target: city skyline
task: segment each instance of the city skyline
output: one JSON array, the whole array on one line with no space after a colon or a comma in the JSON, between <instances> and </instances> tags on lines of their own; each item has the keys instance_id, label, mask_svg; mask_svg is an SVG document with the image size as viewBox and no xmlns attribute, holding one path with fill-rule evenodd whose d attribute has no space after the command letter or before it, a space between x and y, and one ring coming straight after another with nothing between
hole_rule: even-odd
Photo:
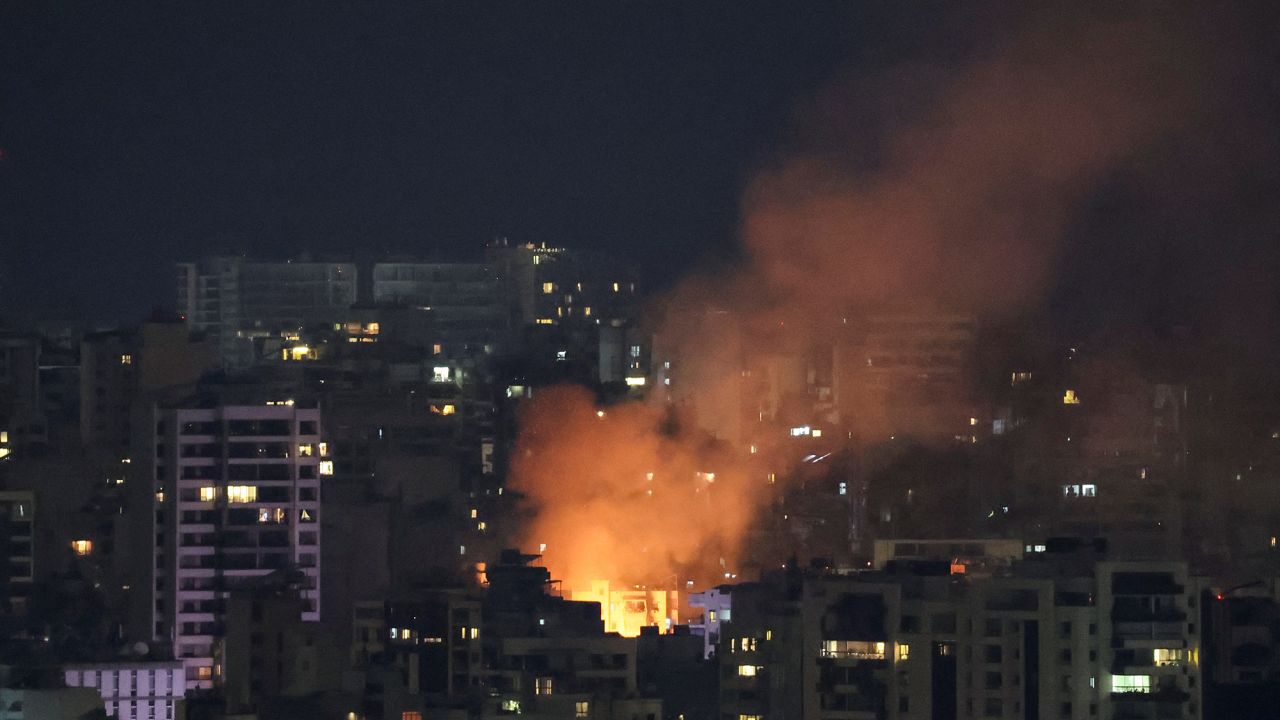
<instances>
[{"instance_id":1,"label":"city skyline","mask_svg":"<svg viewBox=\"0 0 1280 720\"><path fill-rule=\"evenodd\" d=\"M744 6L538 3L0 7L0 173L0 715L16 720L914 720L1267 720L1280 705L1280 206L1280 5L1233 3Z\"/></svg>"},{"instance_id":2,"label":"city skyline","mask_svg":"<svg viewBox=\"0 0 1280 720\"><path fill-rule=\"evenodd\" d=\"M374 258L383 253L450 260L476 259L493 237L620 254L638 265L651 288L669 287L691 271L708 271L743 257L744 193L765 173L814 151L873 181L896 122L909 121L978 58L990 56L1019 30L1052 38L1081 28L1136 25L1166 45L1153 53L1161 82L1196 96L1145 148L1123 157L1067 205L1052 276L1028 316L1068 327L1076 340L1100 327L1191 325L1202 333L1275 301L1279 220L1263 200L1279 187L1267 132L1278 106L1268 86L1266 30L1276 20L1262 3L1203 15L1192 5L1058 16L996 6L981 10L836 7L756 15L709 7L571 13L517 6L473 6L467 10L398 6L295 17L280 6L182 12L168 18L122 8L108 12L7 8L18 41L8 45L6 82L0 179L9 202L0 207L0 315L19 325L23 316L61 324L130 321L173 303L166 267L185 258L231 253L265 257L349 255L352 242ZM1265 319L1253 317L1235 336L1267 333ZM1033 228L1022 241L1044 244ZM272 70L248 73L254 61Z\"/></svg>"}]
</instances>

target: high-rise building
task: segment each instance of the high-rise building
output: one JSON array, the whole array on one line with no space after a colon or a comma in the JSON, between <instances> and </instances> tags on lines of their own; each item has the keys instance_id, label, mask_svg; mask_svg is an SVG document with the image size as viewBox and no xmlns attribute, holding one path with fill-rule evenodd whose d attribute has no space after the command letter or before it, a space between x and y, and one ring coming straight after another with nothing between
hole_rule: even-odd
<instances>
[{"instance_id":1,"label":"high-rise building","mask_svg":"<svg viewBox=\"0 0 1280 720\"><path fill-rule=\"evenodd\" d=\"M47 422L40 407L40 380L39 367L42 347L39 337L32 334L0 332L0 432L7 434L9 443L17 447L34 444L39 445L48 442Z\"/></svg>"},{"instance_id":2,"label":"high-rise building","mask_svg":"<svg viewBox=\"0 0 1280 720\"><path fill-rule=\"evenodd\" d=\"M512 310L522 325L553 326L562 325L605 324L613 320L632 320L636 312L637 285L634 273L597 257L541 244L512 245L501 239L487 248L487 260L503 281L505 294Z\"/></svg>"},{"instance_id":3,"label":"high-rise building","mask_svg":"<svg viewBox=\"0 0 1280 720\"><path fill-rule=\"evenodd\" d=\"M81 342L80 404L80 430L82 443L126 456L131 440L131 416L133 402L152 391L193 382L217 364L214 348L202 341L192 339L188 324L175 319L168 321L150 321L135 330L119 330L87 334Z\"/></svg>"},{"instance_id":4,"label":"high-rise building","mask_svg":"<svg viewBox=\"0 0 1280 720\"><path fill-rule=\"evenodd\" d=\"M29 608L35 574L34 528L35 502L34 494L31 490L0 491L0 614L22 614Z\"/></svg>"},{"instance_id":5,"label":"high-rise building","mask_svg":"<svg viewBox=\"0 0 1280 720\"><path fill-rule=\"evenodd\" d=\"M320 410L284 398L255 406L194 402L154 411L150 448L136 451L155 460L143 465L152 482L134 482L133 504L155 510L139 514L139 543L152 549L135 581L149 578L137 594L146 610L133 616L136 624L148 617L146 636L172 645L174 655L184 661L189 689L208 688L220 679L219 655L224 636L226 600L232 590L278 571L300 570L304 577L300 594L304 607L302 620L318 620L320 611L320 482L333 471L326 444L321 441Z\"/></svg>"},{"instance_id":6,"label":"high-rise building","mask_svg":"<svg viewBox=\"0 0 1280 720\"><path fill-rule=\"evenodd\" d=\"M875 315L850 320L845 336L836 346L834 356L834 401L842 417L851 423L855 435L868 442L884 442L892 436L913 436L928 440L976 441L972 395L974 354L977 340L978 320L968 315L939 313L935 314Z\"/></svg>"},{"instance_id":7,"label":"high-rise building","mask_svg":"<svg viewBox=\"0 0 1280 720\"><path fill-rule=\"evenodd\" d=\"M1058 718L1069 720L1100 718L1202 718L1200 587L1183 562L1103 560L1075 554L1057 559L1032 545L1032 560L998 568L973 565L974 574L952 562L932 563L919 559L919 545L904 541L901 564L884 572L814 576L790 575L773 582L737 586L731 594L731 620L722 623L719 645L722 717L772 719L879 718ZM961 552L997 561L1002 541L961 542Z\"/></svg>"},{"instance_id":8,"label":"high-rise building","mask_svg":"<svg viewBox=\"0 0 1280 720\"><path fill-rule=\"evenodd\" d=\"M254 339L316 323L332 323L342 319L342 313L357 301L357 272L355 264L324 262L256 262L237 257L213 257L196 262L178 263L177 268L177 298L179 311L186 316L193 330L206 332L212 337L225 364L235 366L249 365L255 358Z\"/></svg>"},{"instance_id":9,"label":"high-rise building","mask_svg":"<svg viewBox=\"0 0 1280 720\"><path fill-rule=\"evenodd\" d=\"M464 357L490 353L506 341L514 320L503 295L503 286L495 270L486 265L475 263L443 263L383 262L372 266L372 301L380 310L379 317L383 322L383 332L396 342L429 349L438 357Z\"/></svg>"}]
</instances>

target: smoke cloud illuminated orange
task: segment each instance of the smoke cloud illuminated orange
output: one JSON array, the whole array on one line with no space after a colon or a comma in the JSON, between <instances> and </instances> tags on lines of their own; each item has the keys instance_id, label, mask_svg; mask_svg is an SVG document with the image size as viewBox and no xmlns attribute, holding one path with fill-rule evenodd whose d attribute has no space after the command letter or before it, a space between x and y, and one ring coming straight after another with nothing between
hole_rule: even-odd
<instances>
[{"instance_id":1,"label":"smoke cloud illuminated orange","mask_svg":"<svg viewBox=\"0 0 1280 720\"><path fill-rule=\"evenodd\" d=\"M739 537L755 511L742 466L731 449L692 433L673 434L663 431L668 419L659 407L643 403L629 403L598 410L592 395L582 388L560 387L541 393L522 419L523 431L513 462L513 488L530 496L536 516L523 538L528 551L541 551L554 576L570 588L586 588L592 580L607 579L618 583L675 586L694 578L700 583L736 558Z\"/></svg>"},{"instance_id":2,"label":"smoke cloud illuminated orange","mask_svg":"<svg viewBox=\"0 0 1280 720\"><path fill-rule=\"evenodd\" d=\"M741 555L744 534L767 497L757 468L762 464L781 469L798 461L776 437L778 428L728 429L742 418L743 378L763 358L806 355L842 342L839 330L848 316L880 312L939 313L1008 317L1024 312L1043 296L1076 206L1094 189L1187 116L1201 79L1193 77L1194 47L1163 17L1095 21L1078 16L1022 25L1005 40L976 50L968 63L923 73L899 69L834 84L808 108L806 143L789 149L748 184L742 207L743 260L735 270L692 277L667 297L654 329L679 370L685 426L678 435L665 432L667 396L609 407L601 418L589 392L568 388L552 389L537 397L524 417L512 474L513 487L531 497L535 516L523 536L524 549L543 552L552 574L574 588L596 580L673 585L713 579ZM867 418L880 417L884 409L865 404L854 411ZM749 415L778 425L781 413ZM691 424L728 442L711 442ZM759 444L749 461L745 443Z\"/></svg>"}]
</instances>

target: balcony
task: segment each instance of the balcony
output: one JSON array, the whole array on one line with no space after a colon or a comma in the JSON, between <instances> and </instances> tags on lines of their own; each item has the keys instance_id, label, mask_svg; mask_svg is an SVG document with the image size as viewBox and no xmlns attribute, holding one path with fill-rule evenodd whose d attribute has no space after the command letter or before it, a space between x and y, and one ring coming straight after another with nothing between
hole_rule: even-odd
<instances>
[{"instance_id":1,"label":"balcony","mask_svg":"<svg viewBox=\"0 0 1280 720\"><path fill-rule=\"evenodd\" d=\"M1113 608L1111 615L1113 622L1118 623L1180 623L1187 620L1187 613L1182 609L1175 607L1161 607L1122 605L1118 603Z\"/></svg>"}]
</instances>

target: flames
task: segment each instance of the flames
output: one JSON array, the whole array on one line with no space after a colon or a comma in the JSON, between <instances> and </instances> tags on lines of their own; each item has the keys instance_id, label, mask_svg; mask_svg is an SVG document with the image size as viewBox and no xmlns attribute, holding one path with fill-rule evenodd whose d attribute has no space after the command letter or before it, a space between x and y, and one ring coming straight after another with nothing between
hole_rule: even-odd
<instances>
[{"instance_id":1,"label":"flames","mask_svg":"<svg viewBox=\"0 0 1280 720\"><path fill-rule=\"evenodd\" d=\"M739 543L757 508L743 455L698 432L678 428L663 407L636 401L601 409L587 390L562 386L542 392L521 419L522 430L513 461L512 488L528 497L534 517L523 532L523 547L540 550L545 562L571 595L574 591L591 592L595 581L608 580L617 588L640 585L657 588L685 587L690 580L702 586L738 559Z\"/></svg>"}]
</instances>

